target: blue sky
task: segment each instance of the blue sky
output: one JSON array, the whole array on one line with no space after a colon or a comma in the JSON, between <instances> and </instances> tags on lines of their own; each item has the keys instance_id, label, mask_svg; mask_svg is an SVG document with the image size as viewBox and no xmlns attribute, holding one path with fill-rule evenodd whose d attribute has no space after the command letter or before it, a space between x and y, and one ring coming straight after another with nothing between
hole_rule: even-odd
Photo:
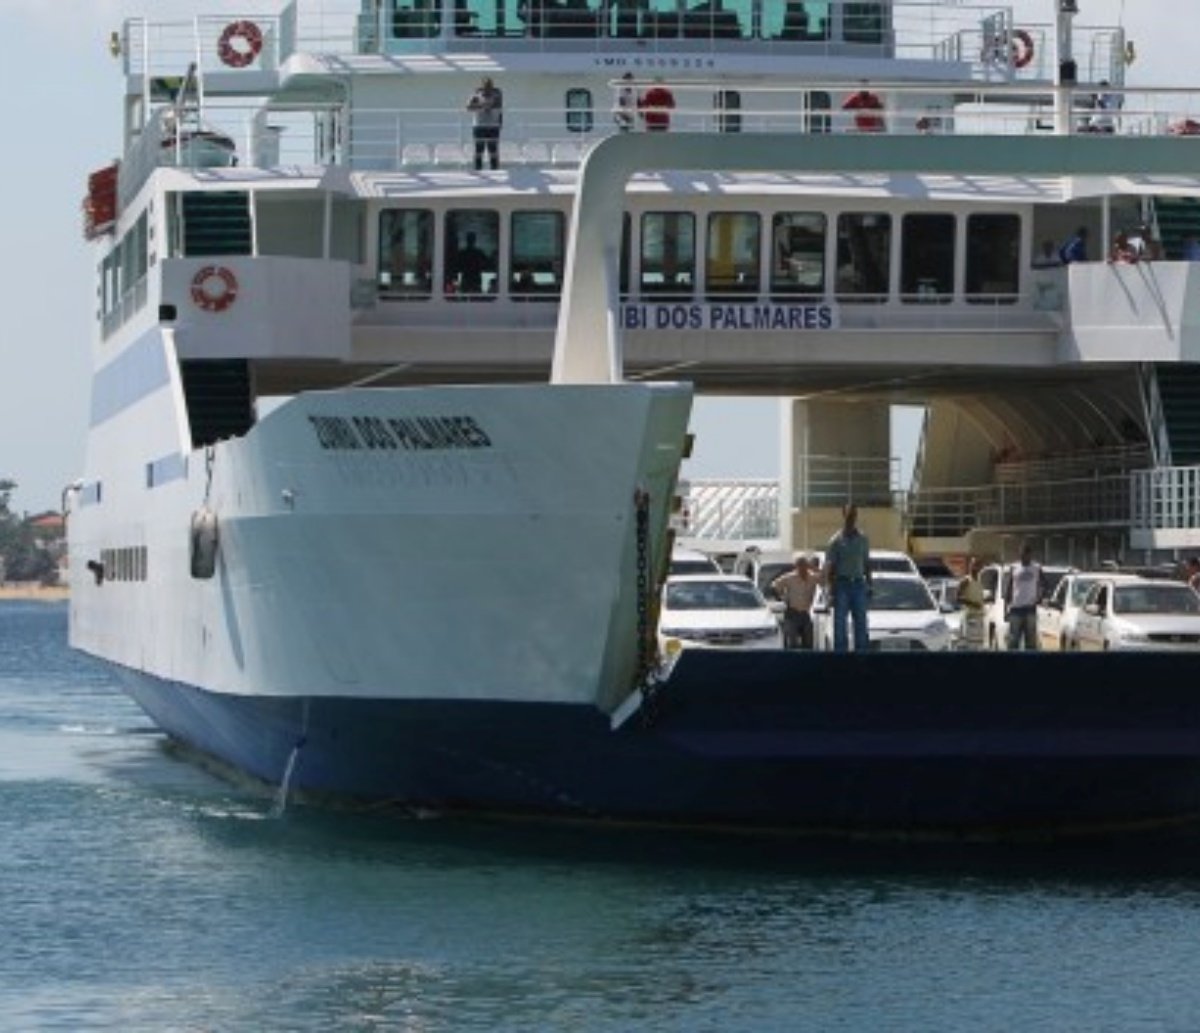
<instances>
[{"instance_id":1,"label":"blue sky","mask_svg":"<svg viewBox=\"0 0 1200 1033\"><path fill-rule=\"evenodd\" d=\"M10 102L7 112L9 138L0 172L0 222L7 239L0 264L0 477L16 480L15 508L32 512L59 507L61 489L82 472L89 400L89 348L93 331L95 251L82 240L80 206L87 174L119 155L122 87L118 63L107 54L107 37L126 17L145 15L159 20L203 13L261 13L282 6L270 0L249 7L219 0L198 4L169 0L77 0L63 5L44 0L0 0L0 37L9 42L4 62ZM1195 0L1116 0L1078 0L1084 24L1115 24L1122 19L1138 46L1139 59L1130 72L1131 85L1183 85L1200 43ZM777 403L771 400L701 400L693 421L699 449L687 472L694 477L774 477L778 467ZM1013 0L1015 14L1047 22L1054 10L1054 0ZM319 8L322 0L301 0L306 8Z\"/></svg>"}]
</instances>

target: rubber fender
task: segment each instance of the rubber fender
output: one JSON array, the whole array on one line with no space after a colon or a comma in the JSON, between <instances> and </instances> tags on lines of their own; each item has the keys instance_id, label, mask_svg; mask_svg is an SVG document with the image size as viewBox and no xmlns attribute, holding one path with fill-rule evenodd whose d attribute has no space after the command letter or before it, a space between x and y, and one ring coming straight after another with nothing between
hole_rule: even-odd
<instances>
[{"instance_id":1,"label":"rubber fender","mask_svg":"<svg viewBox=\"0 0 1200 1033\"><path fill-rule=\"evenodd\" d=\"M206 506L193 512L190 530L190 556L191 576L195 579L211 579L215 573L219 544L218 516Z\"/></svg>"}]
</instances>

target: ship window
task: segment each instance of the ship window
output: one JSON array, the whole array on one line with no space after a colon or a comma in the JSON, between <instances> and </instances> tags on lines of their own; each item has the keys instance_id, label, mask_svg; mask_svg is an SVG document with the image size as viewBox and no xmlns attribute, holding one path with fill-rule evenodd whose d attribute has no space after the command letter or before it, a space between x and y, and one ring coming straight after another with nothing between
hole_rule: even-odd
<instances>
[{"instance_id":1,"label":"ship window","mask_svg":"<svg viewBox=\"0 0 1200 1033\"><path fill-rule=\"evenodd\" d=\"M432 212L424 209L397 209L380 212L378 283L382 295L400 299L430 297L432 288L434 221Z\"/></svg>"},{"instance_id":2,"label":"ship window","mask_svg":"<svg viewBox=\"0 0 1200 1033\"><path fill-rule=\"evenodd\" d=\"M622 218L622 235L619 266L619 291L623 297L628 296L630 288L631 244L631 218L628 212L624 212Z\"/></svg>"},{"instance_id":3,"label":"ship window","mask_svg":"<svg viewBox=\"0 0 1200 1033\"><path fill-rule=\"evenodd\" d=\"M686 297L692 294L695 281L695 220L691 213L670 212L666 213L647 213L642 216L641 226L640 287L644 293L669 294Z\"/></svg>"},{"instance_id":4,"label":"ship window","mask_svg":"<svg viewBox=\"0 0 1200 1033\"><path fill-rule=\"evenodd\" d=\"M715 98L718 131L726 133L740 132L742 128L741 105L741 95L739 91L729 90L724 90L716 93Z\"/></svg>"},{"instance_id":5,"label":"ship window","mask_svg":"<svg viewBox=\"0 0 1200 1033\"><path fill-rule=\"evenodd\" d=\"M776 213L772 223L772 264L771 289L773 293L823 295L825 288L825 257L827 222L825 215L817 213Z\"/></svg>"},{"instance_id":6,"label":"ship window","mask_svg":"<svg viewBox=\"0 0 1200 1033\"><path fill-rule=\"evenodd\" d=\"M492 299L498 288L499 216L495 210L467 209L447 211L445 219L445 266L444 287L446 296L479 300Z\"/></svg>"},{"instance_id":7,"label":"ship window","mask_svg":"<svg viewBox=\"0 0 1200 1033\"><path fill-rule=\"evenodd\" d=\"M746 35L751 22L750 4L745 0L701 0L688 5L683 13L682 29L685 39L738 39Z\"/></svg>"},{"instance_id":8,"label":"ship window","mask_svg":"<svg viewBox=\"0 0 1200 1033\"><path fill-rule=\"evenodd\" d=\"M571 88L566 93L566 127L569 132L587 133L592 130L594 122L593 100L591 90L584 88Z\"/></svg>"},{"instance_id":9,"label":"ship window","mask_svg":"<svg viewBox=\"0 0 1200 1033\"><path fill-rule=\"evenodd\" d=\"M518 0L518 14L527 35L538 37L582 39L594 38L601 33L602 17L599 2L590 3L585 0Z\"/></svg>"},{"instance_id":10,"label":"ship window","mask_svg":"<svg viewBox=\"0 0 1200 1033\"><path fill-rule=\"evenodd\" d=\"M1009 304L1014 302L1019 289L1020 241L1021 226L1019 216L1012 214L976 214L968 216L966 230L966 291L969 302Z\"/></svg>"},{"instance_id":11,"label":"ship window","mask_svg":"<svg viewBox=\"0 0 1200 1033\"><path fill-rule=\"evenodd\" d=\"M843 10L843 38L845 42L871 44L883 43L889 26L890 14L890 0L875 0L875 2L854 2L845 4Z\"/></svg>"},{"instance_id":12,"label":"ship window","mask_svg":"<svg viewBox=\"0 0 1200 1033\"><path fill-rule=\"evenodd\" d=\"M762 0L761 35L763 39L775 39L792 42L826 41L830 35L830 3L799 0Z\"/></svg>"},{"instance_id":13,"label":"ship window","mask_svg":"<svg viewBox=\"0 0 1200 1033\"><path fill-rule=\"evenodd\" d=\"M832 107L831 94L827 91L819 90L806 93L805 132L817 134L831 133L832 120L829 113Z\"/></svg>"},{"instance_id":14,"label":"ship window","mask_svg":"<svg viewBox=\"0 0 1200 1033\"><path fill-rule=\"evenodd\" d=\"M887 300L890 281L891 216L883 213L843 213L837 219L837 260L836 289L838 300L853 303L879 303Z\"/></svg>"},{"instance_id":15,"label":"ship window","mask_svg":"<svg viewBox=\"0 0 1200 1033\"><path fill-rule=\"evenodd\" d=\"M680 30L679 0L648 0L642 12L642 23L641 36L653 39L677 38Z\"/></svg>"},{"instance_id":16,"label":"ship window","mask_svg":"<svg viewBox=\"0 0 1200 1033\"><path fill-rule=\"evenodd\" d=\"M760 253L761 221L758 213L740 213L722 212L708 215L708 223L705 286L709 296L758 294L760 287Z\"/></svg>"},{"instance_id":17,"label":"ship window","mask_svg":"<svg viewBox=\"0 0 1200 1033\"><path fill-rule=\"evenodd\" d=\"M441 16L439 0L392 0L391 35L396 39L407 39L430 38L439 35Z\"/></svg>"},{"instance_id":18,"label":"ship window","mask_svg":"<svg viewBox=\"0 0 1200 1033\"><path fill-rule=\"evenodd\" d=\"M517 211L511 216L510 261L510 293L515 296L555 298L561 293L564 258L565 218L561 211Z\"/></svg>"},{"instance_id":19,"label":"ship window","mask_svg":"<svg viewBox=\"0 0 1200 1033\"><path fill-rule=\"evenodd\" d=\"M901 224L901 288L902 300L908 303L949 302L954 291L956 218L949 214L922 213L905 215Z\"/></svg>"}]
</instances>

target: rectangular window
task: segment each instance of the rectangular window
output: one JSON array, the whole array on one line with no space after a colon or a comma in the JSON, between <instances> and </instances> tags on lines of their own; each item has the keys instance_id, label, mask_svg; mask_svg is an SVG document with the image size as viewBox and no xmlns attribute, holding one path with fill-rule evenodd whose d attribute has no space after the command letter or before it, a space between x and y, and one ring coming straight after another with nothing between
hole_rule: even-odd
<instances>
[{"instance_id":1,"label":"rectangular window","mask_svg":"<svg viewBox=\"0 0 1200 1033\"><path fill-rule=\"evenodd\" d=\"M495 210L468 209L447 211L445 218L445 254L444 287L446 295L454 299L479 300L491 300L495 297L498 285L499 257L499 215Z\"/></svg>"},{"instance_id":2,"label":"rectangular window","mask_svg":"<svg viewBox=\"0 0 1200 1033\"><path fill-rule=\"evenodd\" d=\"M881 303L887 301L890 286L891 216L885 213L843 213L837 219L837 250L836 293L839 301L854 303Z\"/></svg>"},{"instance_id":3,"label":"rectangular window","mask_svg":"<svg viewBox=\"0 0 1200 1033\"><path fill-rule=\"evenodd\" d=\"M818 213L776 213L772 221L772 259L771 290L773 294L824 295L825 281L827 221L825 215Z\"/></svg>"},{"instance_id":4,"label":"rectangular window","mask_svg":"<svg viewBox=\"0 0 1200 1033\"><path fill-rule=\"evenodd\" d=\"M378 284L381 296L400 298L430 298L432 291L433 247L434 229L433 212L422 209L396 209L381 211L379 222Z\"/></svg>"},{"instance_id":5,"label":"rectangular window","mask_svg":"<svg viewBox=\"0 0 1200 1033\"><path fill-rule=\"evenodd\" d=\"M826 41L830 37L830 3L826 0L819 2L812 0L762 0L761 37L765 39L775 39L792 42Z\"/></svg>"},{"instance_id":6,"label":"rectangular window","mask_svg":"<svg viewBox=\"0 0 1200 1033\"><path fill-rule=\"evenodd\" d=\"M718 298L723 295L757 295L760 289L760 254L761 220L757 213L723 213L709 214L708 224L705 284L708 296Z\"/></svg>"},{"instance_id":7,"label":"rectangular window","mask_svg":"<svg viewBox=\"0 0 1200 1033\"><path fill-rule=\"evenodd\" d=\"M717 124L719 132L728 133L740 132L742 128L741 103L741 95L739 91L729 90L718 91L715 97L715 106L717 114Z\"/></svg>"},{"instance_id":8,"label":"rectangular window","mask_svg":"<svg viewBox=\"0 0 1200 1033\"><path fill-rule=\"evenodd\" d=\"M857 2L845 3L843 11L844 26L843 37L845 42L871 44L880 44L885 41L890 19L890 1L875 0L871 2Z\"/></svg>"},{"instance_id":9,"label":"rectangular window","mask_svg":"<svg viewBox=\"0 0 1200 1033\"><path fill-rule=\"evenodd\" d=\"M642 216L641 227L640 285L642 293L665 294L684 297L692 296L695 282L695 222L693 214L680 212L647 213Z\"/></svg>"},{"instance_id":10,"label":"rectangular window","mask_svg":"<svg viewBox=\"0 0 1200 1033\"><path fill-rule=\"evenodd\" d=\"M592 130L594 122L593 100L591 90L584 88L571 88L566 93L566 127L569 132L580 133L587 133Z\"/></svg>"},{"instance_id":11,"label":"rectangular window","mask_svg":"<svg viewBox=\"0 0 1200 1033\"><path fill-rule=\"evenodd\" d=\"M680 30L680 7L679 0L646 0L645 6L642 10L642 29L641 36L653 39L678 38Z\"/></svg>"},{"instance_id":12,"label":"rectangular window","mask_svg":"<svg viewBox=\"0 0 1200 1033\"><path fill-rule=\"evenodd\" d=\"M519 0L518 15L525 27L525 34L537 37L567 39L594 39L601 31L602 18L600 0ZM491 4L493 0L468 0L473 5Z\"/></svg>"},{"instance_id":13,"label":"rectangular window","mask_svg":"<svg viewBox=\"0 0 1200 1033\"><path fill-rule=\"evenodd\" d=\"M560 211L517 211L511 215L510 258L510 293L515 297L543 297L549 299L557 298L561 292L565 253L565 216Z\"/></svg>"},{"instance_id":14,"label":"rectangular window","mask_svg":"<svg viewBox=\"0 0 1200 1033\"><path fill-rule=\"evenodd\" d=\"M391 23L391 35L396 39L418 39L436 37L440 32L440 0L393 0L394 5Z\"/></svg>"},{"instance_id":15,"label":"rectangular window","mask_svg":"<svg viewBox=\"0 0 1200 1033\"><path fill-rule=\"evenodd\" d=\"M969 302L982 303L1013 304L1019 292L1020 243L1021 225L1019 216L1012 214L978 214L968 216L966 230L966 291Z\"/></svg>"},{"instance_id":16,"label":"rectangular window","mask_svg":"<svg viewBox=\"0 0 1200 1033\"><path fill-rule=\"evenodd\" d=\"M950 214L922 214L907 214L902 219L901 242L901 288L902 300L907 303L949 302L954 292L955 248L956 218Z\"/></svg>"}]
</instances>

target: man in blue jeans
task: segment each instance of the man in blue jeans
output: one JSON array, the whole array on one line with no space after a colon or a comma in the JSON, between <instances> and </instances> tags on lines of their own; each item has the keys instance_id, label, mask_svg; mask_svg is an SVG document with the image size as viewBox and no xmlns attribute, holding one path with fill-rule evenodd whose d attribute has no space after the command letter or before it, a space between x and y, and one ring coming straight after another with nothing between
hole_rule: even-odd
<instances>
[{"instance_id":1,"label":"man in blue jeans","mask_svg":"<svg viewBox=\"0 0 1200 1033\"><path fill-rule=\"evenodd\" d=\"M857 507L849 502L843 508L843 528L830 540L826 553L826 578L834 609L834 652L847 652L847 619L853 622L854 648L857 653L869 649L869 635L867 621L867 602L871 587L868 538L857 527Z\"/></svg>"}]
</instances>

